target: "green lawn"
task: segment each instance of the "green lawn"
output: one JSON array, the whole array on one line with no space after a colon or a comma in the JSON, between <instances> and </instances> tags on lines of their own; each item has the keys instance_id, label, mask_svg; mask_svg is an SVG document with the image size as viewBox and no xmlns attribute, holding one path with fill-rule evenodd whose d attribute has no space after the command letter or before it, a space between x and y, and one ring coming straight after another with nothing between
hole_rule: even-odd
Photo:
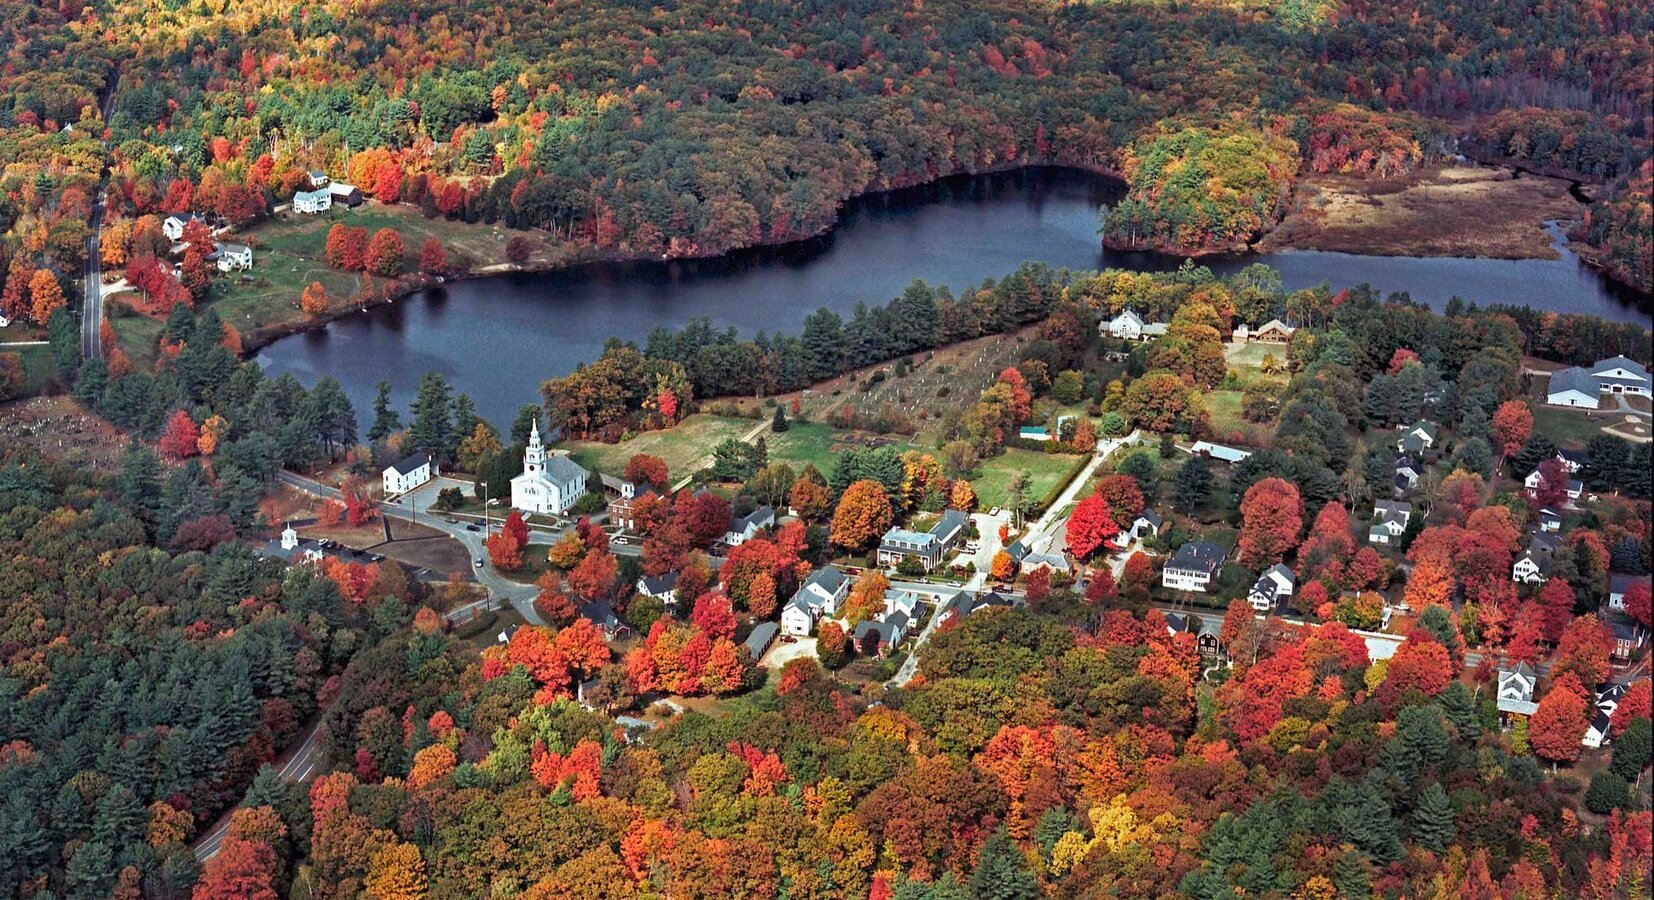
<instances>
[{"instance_id":1,"label":"green lawn","mask_svg":"<svg viewBox=\"0 0 1654 900\"><path fill-rule=\"evenodd\" d=\"M1283 345L1254 342L1231 348L1226 346L1226 361L1231 368L1257 368L1261 366L1265 356L1273 356L1277 362L1284 366L1287 354L1287 347Z\"/></svg>"},{"instance_id":2,"label":"green lawn","mask_svg":"<svg viewBox=\"0 0 1654 900\"><path fill-rule=\"evenodd\" d=\"M785 432L777 434L766 429L763 434L771 462L785 462L800 472L806 464L812 465L825 476L830 476L837 462L841 440L859 440L850 433L819 423L795 423ZM903 451L918 447L905 439L896 437L896 446Z\"/></svg>"},{"instance_id":3,"label":"green lawn","mask_svg":"<svg viewBox=\"0 0 1654 900\"><path fill-rule=\"evenodd\" d=\"M982 508L1006 505L1011 481L1018 471L1026 472L1030 478L1028 494L1033 500L1039 501L1058 484L1066 480L1083 458L1074 455L1046 453L1009 447L1001 454L981 462L972 484Z\"/></svg>"},{"instance_id":4,"label":"green lawn","mask_svg":"<svg viewBox=\"0 0 1654 900\"><path fill-rule=\"evenodd\" d=\"M1533 409L1533 433L1546 435L1560 447L1572 449L1583 449L1590 439L1600 433L1603 425L1621 421L1621 417L1592 419L1582 411L1551 407L1536 404Z\"/></svg>"},{"instance_id":5,"label":"green lawn","mask_svg":"<svg viewBox=\"0 0 1654 900\"><path fill-rule=\"evenodd\" d=\"M571 458L586 468L617 476L623 472L627 462L633 455L644 453L661 457L667 464L671 478L675 482L699 469L713 448L725 439L736 438L757 424L750 420L696 414L688 417L670 430L644 432L617 444L580 441L564 441L558 446L569 451Z\"/></svg>"}]
</instances>

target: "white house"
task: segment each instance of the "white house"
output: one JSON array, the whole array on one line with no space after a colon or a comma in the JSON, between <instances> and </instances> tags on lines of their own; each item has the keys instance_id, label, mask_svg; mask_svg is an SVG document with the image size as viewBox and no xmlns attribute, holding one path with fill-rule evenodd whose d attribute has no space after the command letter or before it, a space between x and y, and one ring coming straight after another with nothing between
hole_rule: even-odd
<instances>
[{"instance_id":1,"label":"white house","mask_svg":"<svg viewBox=\"0 0 1654 900\"><path fill-rule=\"evenodd\" d=\"M1403 494L1415 487L1420 477L1419 467L1409 456L1399 456L1395 466L1394 488L1397 495Z\"/></svg>"},{"instance_id":2,"label":"white house","mask_svg":"<svg viewBox=\"0 0 1654 900\"><path fill-rule=\"evenodd\" d=\"M307 174L311 188L327 188L330 184L330 178L324 171L318 170L309 170Z\"/></svg>"},{"instance_id":3,"label":"white house","mask_svg":"<svg viewBox=\"0 0 1654 900\"><path fill-rule=\"evenodd\" d=\"M809 576L784 607L781 614L781 627L784 632L797 636L808 635L822 616L836 616L841 604L847 595L851 581L840 569L829 566L818 570Z\"/></svg>"},{"instance_id":4,"label":"white house","mask_svg":"<svg viewBox=\"0 0 1654 900\"><path fill-rule=\"evenodd\" d=\"M1559 513L1547 506L1539 510L1537 518L1539 528L1542 532L1553 533L1560 531L1562 524L1562 519Z\"/></svg>"},{"instance_id":5,"label":"white house","mask_svg":"<svg viewBox=\"0 0 1654 900\"><path fill-rule=\"evenodd\" d=\"M324 186L315 190L295 192L292 201L292 208L294 212L302 214L314 214L324 212L332 207L333 193Z\"/></svg>"},{"instance_id":6,"label":"white house","mask_svg":"<svg viewBox=\"0 0 1654 900\"><path fill-rule=\"evenodd\" d=\"M226 243L221 243L217 245L216 260L216 266L220 272L225 272L251 269L253 264L253 256L251 248L245 245Z\"/></svg>"},{"instance_id":7,"label":"white house","mask_svg":"<svg viewBox=\"0 0 1654 900\"><path fill-rule=\"evenodd\" d=\"M1600 392L1615 394L1635 394L1643 396L1651 396L1651 382L1649 370L1644 366L1624 356L1617 356L1600 361L1590 368L1590 373L1598 382Z\"/></svg>"},{"instance_id":8,"label":"white house","mask_svg":"<svg viewBox=\"0 0 1654 900\"><path fill-rule=\"evenodd\" d=\"M1216 545L1206 541L1191 541L1180 547L1167 563L1163 571L1162 583L1164 587L1174 590L1204 592L1223 565L1225 552Z\"/></svg>"},{"instance_id":9,"label":"white house","mask_svg":"<svg viewBox=\"0 0 1654 900\"><path fill-rule=\"evenodd\" d=\"M775 522L774 510L768 506L761 506L746 516L733 518L723 537L723 542L732 547L744 543L752 538L763 528L772 526Z\"/></svg>"},{"instance_id":10,"label":"white house","mask_svg":"<svg viewBox=\"0 0 1654 900\"><path fill-rule=\"evenodd\" d=\"M1122 547L1146 537L1158 536L1163 521L1162 517L1150 509L1146 509L1141 512L1119 532L1115 539L1115 544Z\"/></svg>"},{"instance_id":11,"label":"white house","mask_svg":"<svg viewBox=\"0 0 1654 900\"><path fill-rule=\"evenodd\" d=\"M1539 531L1531 534L1529 546L1513 564L1512 579L1518 583L1535 584L1543 583L1547 579L1552 560L1553 553L1560 544L1560 539L1557 535Z\"/></svg>"},{"instance_id":12,"label":"white house","mask_svg":"<svg viewBox=\"0 0 1654 900\"><path fill-rule=\"evenodd\" d=\"M1432 422L1422 419L1406 429L1397 443L1398 452L1405 454L1420 455L1426 450L1432 449L1439 435L1439 426Z\"/></svg>"},{"instance_id":13,"label":"white house","mask_svg":"<svg viewBox=\"0 0 1654 900\"><path fill-rule=\"evenodd\" d=\"M1276 564L1262 572L1248 593L1248 601L1258 612L1267 612L1277 606L1281 601L1291 597L1295 588L1295 577L1291 570L1283 564Z\"/></svg>"},{"instance_id":14,"label":"white house","mask_svg":"<svg viewBox=\"0 0 1654 900\"><path fill-rule=\"evenodd\" d=\"M1651 585L1651 576L1647 575L1638 576L1615 573L1610 575L1610 582L1608 603L1611 609L1622 610L1626 607L1626 595L1632 588L1639 583L1646 587Z\"/></svg>"},{"instance_id":15,"label":"white house","mask_svg":"<svg viewBox=\"0 0 1654 900\"><path fill-rule=\"evenodd\" d=\"M404 493L420 486L431 480L438 471L429 454L421 453L414 453L383 470L382 475L384 495L389 496Z\"/></svg>"},{"instance_id":16,"label":"white house","mask_svg":"<svg viewBox=\"0 0 1654 900\"><path fill-rule=\"evenodd\" d=\"M1521 662L1513 669L1500 669L1498 685L1497 708L1500 713L1527 716L1532 716L1538 707L1533 698L1538 676L1527 663Z\"/></svg>"},{"instance_id":17,"label":"white house","mask_svg":"<svg viewBox=\"0 0 1654 900\"><path fill-rule=\"evenodd\" d=\"M1100 335L1127 340L1148 340L1165 334L1167 330L1167 323L1147 323L1133 311L1128 308L1112 319L1099 324Z\"/></svg>"},{"instance_id":18,"label":"white house","mask_svg":"<svg viewBox=\"0 0 1654 900\"><path fill-rule=\"evenodd\" d=\"M200 220L199 216L192 212L177 212L166 215L163 219L161 225L164 235L170 240L175 242L181 240L186 226L192 222Z\"/></svg>"},{"instance_id":19,"label":"white house","mask_svg":"<svg viewBox=\"0 0 1654 900\"><path fill-rule=\"evenodd\" d=\"M1373 523L1369 529L1369 543L1389 545L1398 541L1405 532L1410 520L1412 510L1409 503L1398 501L1380 501L1375 504L1373 512Z\"/></svg>"},{"instance_id":20,"label":"white house","mask_svg":"<svg viewBox=\"0 0 1654 900\"><path fill-rule=\"evenodd\" d=\"M1536 495L1545 480L1541 469L1536 469L1524 478L1524 485L1530 495ZM1580 481L1573 479L1567 479L1565 490L1568 504L1572 505L1580 499L1583 493L1584 486Z\"/></svg>"},{"instance_id":21,"label":"white house","mask_svg":"<svg viewBox=\"0 0 1654 900\"><path fill-rule=\"evenodd\" d=\"M1592 749L1599 749L1608 739L1613 714L1628 691L1628 684L1610 682L1599 685L1596 692L1595 708L1592 712L1592 720L1581 742L1583 746Z\"/></svg>"},{"instance_id":22,"label":"white house","mask_svg":"<svg viewBox=\"0 0 1654 900\"><path fill-rule=\"evenodd\" d=\"M1589 408L1597 408L1601 394L1629 394L1651 396L1650 374L1646 367L1624 356L1617 356L1602 360L1589 367L1573 367L1557 371L1551 375L1547 388L1547 403L1552 405Z\"/></svg>"},{"instance_id":23,"label":"white house","mask_svg":"<svg viewBox=\"0 0 1654 900\"><path fill-rule=\"evenodd\" d=\"M676 585L679 579L679 572L670 572L655 576L643 576L638 579L635 585L637 592L645 596L660 600L665 604L670 606L676 604Z\"/></svg>"},{"instance_id":24,"label":"white house","mask_svg":"<svg viewBox=\"0 0 1654 900\"><path fill-rule=\"evenodd\" d=\"M548 454L542 445L537 422L533 426L524 459L524 471L511 480L511 503L513 507L524 512L550 514L562 514L585 493L589 473L563 453Z\"/></svg>"}]
</instances>

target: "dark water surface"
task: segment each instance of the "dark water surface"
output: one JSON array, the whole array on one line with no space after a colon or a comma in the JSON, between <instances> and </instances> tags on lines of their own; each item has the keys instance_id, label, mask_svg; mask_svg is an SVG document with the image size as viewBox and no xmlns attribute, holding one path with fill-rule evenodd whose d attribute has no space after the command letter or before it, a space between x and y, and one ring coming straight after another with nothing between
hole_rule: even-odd
<instances>
[{"instance_id":1,"label":"dark water surface","mask_svg":"<svg viewBox=\"0 0 1654 900\"><path fill-rule=\"evenodd\" d=\"M849 204L838 227L827 235L801 244L744 251L714 260L591 264L548 273L510 275L451 284L273 343L257 357L271 373L291 372L308 385L327 373L339 379L365 425L377 381L390 380L395 401L405 408L425 371L440 371L496 425L507 425L518 406L537 400L540 381L596 358L608 336L641 341L655 325L679 326L701 316L744 333L797 331L808 313L824 305L848 316L858 302L883 304L916 278L950 286L956 292L1008 273L1026 259L1077 269L1114 267L1141 270L1173 269L1181 260L1150 254L1102 251L1096 234L1097 208L1117 196L1117 184L1070 169L1033 169L985 176L946 179L934 185L863 198ZM1259 261L1278 269L1288 290L1328 283L1336 289L1366 282L1383 291L1405 291L1439 309L1455 294L1479 303L1504 302L1648 323L1647 300L1609 283L1566 251L1559 261L1378 257L1311 250L1203 260L1221 275Z\"/></svg>"}]
</instances>

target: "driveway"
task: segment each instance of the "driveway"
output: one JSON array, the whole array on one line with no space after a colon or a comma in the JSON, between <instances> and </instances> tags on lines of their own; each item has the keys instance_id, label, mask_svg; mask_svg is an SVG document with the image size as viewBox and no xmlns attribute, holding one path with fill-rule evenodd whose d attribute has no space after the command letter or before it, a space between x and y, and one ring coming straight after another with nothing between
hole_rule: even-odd
<instances>
[{"instance_id":1,"label":"driveway","mask_svg":"<svg viewBox=\"0 0 1654 900\"><path fill-rule=\"evenodd\" d=\"M762 667L778 671L791 661L798 658L817 658L817 639L813 637L800 637L793 643L783 643L779 637L760 661Z\"/></svg>"}]
</instances>

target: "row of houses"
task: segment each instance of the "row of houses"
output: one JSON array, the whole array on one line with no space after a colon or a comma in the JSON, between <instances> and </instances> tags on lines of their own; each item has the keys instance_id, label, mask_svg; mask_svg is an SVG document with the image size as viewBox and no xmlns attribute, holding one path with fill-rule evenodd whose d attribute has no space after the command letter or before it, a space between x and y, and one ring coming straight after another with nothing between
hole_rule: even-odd
<instances>
[{"instance_id":1,"label":"row of houses","mask_svg":"<svg viewBox=\"0 0 1654 900\"><path fill-rule=\"evenodd\" d=\"M215 240L211 251L206 254L205 260L222 272L251 270L253 264L253 253L249 246L235 243L219 242ZM173 212L165 215L161 221L162 232L173 244L171 250L175 255L183 253L188 247L181 243L186 227L192 223L199 222L206 224L204 218L193 212ZM179 274L179 267L174 266L174 275Z\"/></svg>"},{"instance_id":2,"label":"row of houses","mask_svg":"<svg viewBox=\"0 0 1654 900\"><path fill-rule=\"evenodd\" d=\"M1133 310L1127 308L1113 318L1099 323L1099 336L1132 341L1146 341L1165 335L1168 329L1168 323L1146 321ZM1278 344L1286 344L1290 342L1297 328L1276 317L1254 330L1244 323L1233 328L1232 340L1241 343L1254 342Z\"/></svg>"},{"instance_id":3,"label":"row of houses","mask_svg":"<svg viewBox=\"0 0 1654 900\"><path fill-rule=\"evenodd\" d=\"M1498 677L1497 710L1503 723L1507 726L1517 718L1532 717L1539 707L1534 698L1539 675L1527 662L1519 662L1514 666L1501 666ZM1630 685L1623 682L1605 682L1598 685L1593 693L1591 720L1581 740L1581 745L1589 749L1599 749L1608 741L1613 713L1628 692Z\"/></svg>"}]
</instances>

